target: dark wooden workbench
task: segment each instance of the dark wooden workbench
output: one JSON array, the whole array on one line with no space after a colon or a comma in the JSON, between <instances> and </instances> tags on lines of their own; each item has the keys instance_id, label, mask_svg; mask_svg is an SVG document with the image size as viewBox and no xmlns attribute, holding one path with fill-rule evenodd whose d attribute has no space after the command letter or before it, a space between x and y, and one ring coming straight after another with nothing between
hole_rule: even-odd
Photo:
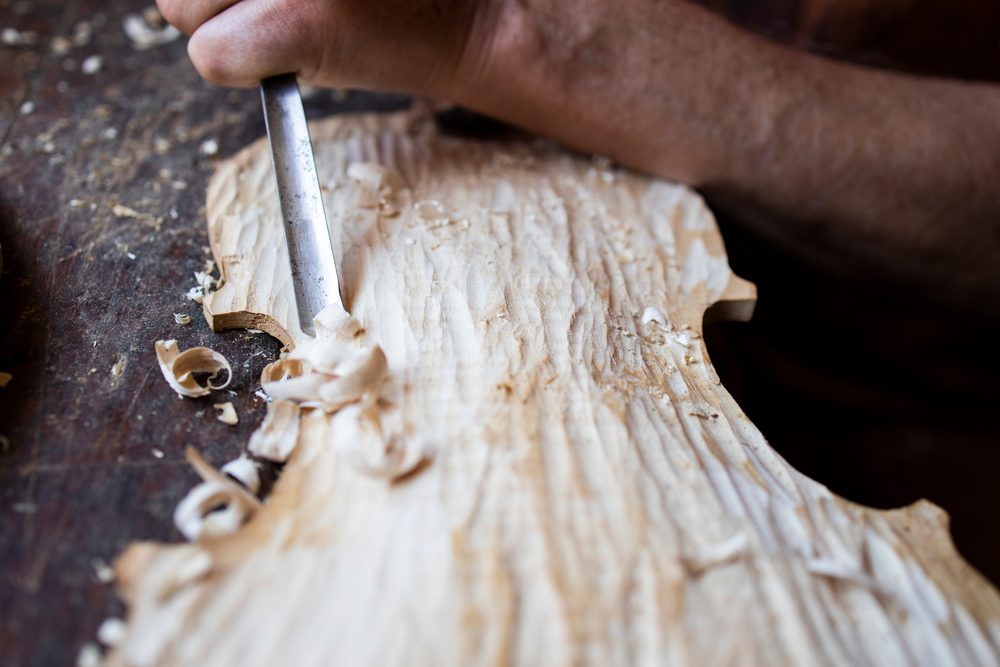
<instances>
[{"instance_id":1,"label":"dark wooden workbench","mask_svg":"<svg viewBox=\"0 0 1000 667\"><path fill-rule=\"evenodd\" d=\"M124 15L147 7L143 0L0 0L0 26L38 32L37 45L0 46L0 237L4 262L0 285L0 369L15 377L0 393L0 433L10 441L0 457L0 660L5 665L70 665L104 618L123 614L111 588L99 580L98 571L134 539L177 540L170 514L196 478L181 456L186 445L195 445L217 465L237 455L264 412L253 392L262 366L275 356L279 345L265 336L241 332L211 333L198 307L184 296L208 256L203 204L206 183L216 161L260 136L263 128L256 91L227 91L203 84L187 60L184 39L146 51L135 51L120 26ZM183 347L205 343L225 353L234 364L233 396L242 423L234 428L216 422L211 405L217 399L179 400L160 378L153 352L154 340L177 337ZM397 97L353 93L345 97L325 92L309 98L306 109L313 117L347 109L397 107L405 102ZM792 24L772 13L748 10L745 3L714 3L777 37L793 40ZM62 56L49 48L53 36L72 37L81 21L90 22L94 35ZM81 61L97 53L104 59L99 72L83 74ZM200 146L217 140L219 156L206 155ZM174 312L191 314L189 326L175 324ZM116 203L134 210L137 216L115 214Z\"/></svg>"},{"instance_id":2,"label":"dark wooden workbench","mask_svg":"<svg viewBox=\"0 0 1000 667\"><path fill-rule=\"evenodd\" d=\"M111 588L98 579L96 564L109 562L133 539L177 540L171 511L197 478L183 460L183 447L194 444L217 465L237 455L262 416L262 402L252 394L261 369L280 347L269 337L240 332L211 333L198 306L184 296L208 256L204 212L205 187L215 162L263 134L257 91L227 91L202 83L186 57L185 40L142 52L133 49L121 26L125 13L141 11L148 2L0 2L0 26L38 32L39 45L0 49L0 238L4 261L0 290L0 369L15 377L0 393L0 433L11 443L0 459L0 664L70 665L104 617L123 614ZM234 363L233 400L242 419L235 429L215 420L212 398L179 400L166 386L155 363L154 340L177 337L183 347L206 344L223 352ZM405 103L398 97L352 94L341 100L325 91L308 99L307 109L312 117L350 108L385 108ZM73 35L75 26L84 19L93 25L92 39L63 56L53 55L48 45L55 35ZM80 71L83 59L100 53L103 67L91 76ZM121 217L112 211L117 203L137 211L139 217ZM200 145L217 140L219 156L204 155ZM191 314L191 325L176 325L174 312ZM24 102L35 105L30 114L19 113Z\"/></svg>"}]
</instances>

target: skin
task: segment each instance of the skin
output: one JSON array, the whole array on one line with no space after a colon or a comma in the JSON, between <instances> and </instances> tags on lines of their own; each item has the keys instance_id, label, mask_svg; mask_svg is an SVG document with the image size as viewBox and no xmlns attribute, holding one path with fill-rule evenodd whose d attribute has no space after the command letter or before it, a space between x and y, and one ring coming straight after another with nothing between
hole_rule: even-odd
<instances>
[{"instance_id":1,"label":"skin","mask_svg":"<svg viewBox=\"0 0 1000 667\"><path fill-rule=\"evenodd\" d=\"M733 209L762 236L834 274L901 286L934 303L1000 318L1000 97L998 86L909 76L834 62L772 44L685 0L157 0L164 17L189 35L189 56L203 77L219 85L249 87L268 75L294 71L314 85L400 91L443 98L584 150L604 154L623 164L702 189L715 205Z\"/></svg>"}]
</instances>

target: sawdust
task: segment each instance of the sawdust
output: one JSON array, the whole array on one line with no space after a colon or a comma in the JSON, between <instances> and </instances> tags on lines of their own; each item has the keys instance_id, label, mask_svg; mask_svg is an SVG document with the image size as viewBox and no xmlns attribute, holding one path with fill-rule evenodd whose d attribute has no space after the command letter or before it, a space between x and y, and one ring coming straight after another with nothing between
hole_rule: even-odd
<instances>
[{"instance_id":1,"label":"sawdust","mask_svg":"<svg viewBox=\"0 0 1000 667\"><path fill-rule=\"evenodd\" d=\"M261 425L252 435L247 446L248 451L256 457L278 463L282 463L286 461L297 444L300 426L300 407L295 403L287 399L268 402L266 415Z\"/></svg>"}]
</instances>

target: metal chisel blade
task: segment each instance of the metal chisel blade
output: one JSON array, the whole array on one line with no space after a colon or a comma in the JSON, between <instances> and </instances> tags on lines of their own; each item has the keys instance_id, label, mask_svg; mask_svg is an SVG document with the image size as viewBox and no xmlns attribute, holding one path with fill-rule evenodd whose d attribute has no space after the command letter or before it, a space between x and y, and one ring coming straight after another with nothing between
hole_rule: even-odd
<instances>
[{"instance_id":1,"label":"metal chisel blade","mask_svg":"<svg viewBox=\"0 0 1000 667\"><path fill-rule=\"evenodd\" d=\"M260 87L265 121L278 193L281 214L286 237L300 328L306 334L315 335L313 319L322 309L335 304L344 310L336 261L325 213L309 134L301 97L294 74L286 74L262 80Z\"/></svg>"}]
</instances>

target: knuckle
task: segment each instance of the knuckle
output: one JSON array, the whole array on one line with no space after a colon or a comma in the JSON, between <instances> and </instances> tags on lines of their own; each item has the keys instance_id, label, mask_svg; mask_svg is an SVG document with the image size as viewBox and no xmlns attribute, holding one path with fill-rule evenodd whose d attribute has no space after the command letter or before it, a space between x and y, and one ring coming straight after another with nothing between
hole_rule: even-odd
<instances>
[{"instance_id":1,"label":"knuckle","mask_svg":"<svg viewBox=\"0 0 1000 667\"><path fill-rule=\"evenodd\" d=\"M322 50L321 44L317 38L317 27L323 24L323 16L317 16L311 3L300 3L286 8L274 6L263 16L263 23L272 27L271 36L280 53L282 64L296 70L308 68L310 59L315 59Z\"/></svg>"},{"instance_id":2,"label":"knuckle","mask_svg":"<svg viewBox=\"0 0 1000 667\"><path fill-rule=\"evenodd\" d=\"M188 33L187 26L185 25L184 0L157 0L157 5L161 14L167 22L173 25L183 32Z\"/></svg>"},{"instance_id":3,"label":"knuckle","mask_svg":"<svg viewBox=\"0 0 1000 667\"><path fill-rule=\"evenodd\" d=\"M219 85L232 85L236 78L225 52L217 41L197 31L188 42L188 55L200 75L209 82Z\"/></svg>"}]
</instances>

